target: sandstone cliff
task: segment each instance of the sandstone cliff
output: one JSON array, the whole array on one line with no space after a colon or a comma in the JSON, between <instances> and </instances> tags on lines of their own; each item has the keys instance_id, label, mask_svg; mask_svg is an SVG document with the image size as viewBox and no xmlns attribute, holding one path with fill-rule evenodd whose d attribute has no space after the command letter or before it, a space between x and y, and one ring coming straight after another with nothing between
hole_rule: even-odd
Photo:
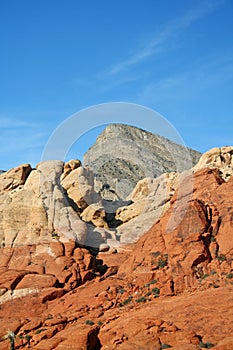
<instances>
[{"instance_id":1,"label":"sandstone cliff","mask_svg":"<svg viewBox=\"0 0 233 350\"><path fill-rule=\"evenodd\" d=\"M161 350L167 348L178 350L196 350L204 348L211 348L215 350L230 350L233 346L233 321L232 317L233 297L233 245L232 228L233 206L232 194L233 188L233 177L229 175L225 180L224 166L228 168L227 173L233 170L222 157L222 149L208 152L212 159L221 159L221 173L218 168L206 167L203 158L209 159L208 155L202 157L204 167L184 174L177 185L174 175L165 175L163 180L166 187L169 179L173 182L172 193L169 206L157 222L151 221L151 229L147 232L134 244L121 247L118 252L114 250L110 253L100 253L96 256L74 242L74 238L63 242L58 239L52 239L34 244L0 248L0 350L9 350L9 330L15 337L15 345L17 349L57 350L67 349L85 350L112 349ZM151 196L156 189L156 182L146 180L139 183L131 195L131 200L138 201ZM42 188L53 186L59 194L60 185L55 174L61 174L62 182L68 175L64 171L59 162L49 166L51 174L43 184ZM43 192L41 199L46 205L46 213L51 218L47 220L54 225L53 215L49 211L50 206L59 205L53 202L56 197L61 204L60 197L48 196ZM23 190L34 171L41 171L44 175L49 163L45 163L29 173L21 190ZM82 211L83 201L74 195L71 203L65 204ZM70 174L82 165L66 165L66 169L71 168ZM87 195L89 201L89 178L84 181ZM119 210L118 215L124 220L124 210ZM127 215L129 224L132 215L131 210ZM3 194L12 192L9 186ZM67 193L71 190L71 186L67 186ZM34 189L32 180L30 190Z\"/></svg>"}]
</instances>

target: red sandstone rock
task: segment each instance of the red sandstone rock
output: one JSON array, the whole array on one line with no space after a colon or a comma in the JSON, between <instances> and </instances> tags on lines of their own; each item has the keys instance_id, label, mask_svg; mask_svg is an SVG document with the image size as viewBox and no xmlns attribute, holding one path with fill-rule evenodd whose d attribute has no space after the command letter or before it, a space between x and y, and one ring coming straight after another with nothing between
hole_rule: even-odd
<instances>
[{"instance_id":1,"label":"red sandstone rock","mask_svg":"<svg viewBox=\"0 0 233 350\"><path fill-rule=\"evenodd\" d=\"M124 247L117 254L100 253L96 260L86 249L78 247L72 242L67 243L53 242L30 246L1 249L0 260L0 288L3 294L0 298L0 339L10 329L16 333L16 349L32 348L41 350L80 349L84 350L113 349L134 350L163 349L167 345L176 350L185 350L200 349L200 345L211 344L215 350L229 350L233 348L233 326L232 319L233 297L233 259L232 232L233 202L232 197L233 177L226 184L219 175L217 170L203 169L192 177L193 189L191 193L188 178L175 194L170 208L160 220L134 245ZM9 349L9 340L0 340L0 350ZM104 268L105 263L110 269Z\"/></svg>"}]
</instances>

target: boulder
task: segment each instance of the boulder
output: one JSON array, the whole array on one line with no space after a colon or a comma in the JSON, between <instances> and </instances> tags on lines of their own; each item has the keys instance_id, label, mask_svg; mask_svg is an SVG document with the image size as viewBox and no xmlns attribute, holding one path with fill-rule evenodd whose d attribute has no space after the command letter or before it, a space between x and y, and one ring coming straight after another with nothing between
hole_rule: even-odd
<instances>
[{"instance_id":1,"label":"boulder","mask_svg":"<svg viewBox=\"0 0 233 350\"><path fill-rule=\"evenodd\" d=\"M201 169L206 167L211 168L215 168L219 169L221 177L225 180L227 181L233 173L233 146L226 146L224 147L214 148L203 154L198 162L194 167L194 171L196 172Z\"/></svg>"},{"instance_id":2,"label":"boulder","mask_svg":"<svg viewBox=\"0 0 233 350\"><path fill-rule=\"evenodd\" d=\"M80 166L70 171L68 175L64 177L62 174L61 180L61 184L67 193L68 197L74 204L78 208L82 210L84 209L93 203L99 201L98 195L94 191L93 187L94 183L93 173L87 169Z\"/></svg>"},{"instance_id":3,"label":"boulder","mask_svg":"<svg viewBox=\"0 0 233 350\"><path fill-rule=\"evenodd\" d=\"M82 219L83 220L88 223L90 222L93 223L94 226L99 227L108 228L108 225L105 219L105 215L106 215L104 208L99 206L100 205L92 204L85 208L81 215L80 215Z\"/></svg>"},{"instance_id":4,"label":"boulder","mask_svg":"<svg viewBox=\"0 0 233 350\"><path fill-rule=\"evenodd\" d=\"M61 176L61 180L62 180L68 175L69 175L70 172L77 168L81 166L81 161L79 160L74 160L74 159L69 161L64 164L63 174Z\"/></svg>"},{"instance_id":5,"label":"boulder","mask_svg":"<svg viewBox=\"0 0 233 350\"><path fill-rule=\"evenodd\" d=\"M30 165L31 164L23 164L15 168L11 169L6 172L0 173L0 194L6 191L10 191L18 187L19 186L24 185L25 182L32 169Z\"/></svg>"}]
</instances>

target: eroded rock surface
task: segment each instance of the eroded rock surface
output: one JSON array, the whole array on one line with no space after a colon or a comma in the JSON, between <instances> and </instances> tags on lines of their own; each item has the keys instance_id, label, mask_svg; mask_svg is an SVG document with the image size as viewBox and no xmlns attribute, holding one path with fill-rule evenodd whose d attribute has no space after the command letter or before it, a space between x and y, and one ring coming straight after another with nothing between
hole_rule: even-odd
<instances>
[{"instance_id":1,"label":"eroded rock surface","mask_svg":"<svg viewBox=\"0 0 233 350\"><path fill-rule=\"evenodd\" d=\"M84 166L89 168L94 171L96 182L96 192L100 191L103 185L108 185L112 191L112 200L118 198L125 199L132 191L139 180L148 177L155 178L164 173L175 171L176 172L181 172L190 168L197 163L201 155L199 152L186 148L163 137L132 126L119 124L112 124L107 126L97 139L95 144L88 150L84 157ZM101 191L103 198L108 199L110 195L110 191Z\"/></svg>"},{"instance_id":2,"label":"eroded rock surface","mask_svg":"<svg viewBox=\"0 0 233 350\"><path fill-rule=\"evenodd\" d=\"M231 146L224 146L226 147L214 148L203 154L197 164L194 168L194 171L197 171L201 169L206 167L209 168L215 168L219 169L221 177L225 180L227 181L229 178L233 173L233 147Z\"/></svg>"},{"instance_id":3,"label":"eroded rock surface","mask_svg":"<svg viewBox=\"0 0 233 350\"><path fill-rule=\"evenodd\" d=\"M233 206L232 194L233 188L233 177L225 182L220 175L218 169L207 169L201 170L182 179L179 187L171 198L170 207L156 223L152 223L152 228L139 239L137 243L123 246L120 251L104 252L95 257L87 250L78 246L72 241L65 243L60 242L55 239L48 243L10 248L1 248L0 255L0 346L1 350L9 350L9 340L3 338L9 330L15 333L16 349L31 348L44 350L75 349L86 350L111 349L136 349L141 350L170 348L177 350L188 350L206 348L230 350L233 346L233 324L232 319L233 297L233 263L232 228ZM103 227L103 236L108 234Z\"/></svg>"},{"instance_id":4,"label":"eroded rock surface","mask_svg":"<svg viewBox=\"0 0 233 350\"><path fill-rule=\"evenodd\" d=\"M63 162L57 161L47 161L38 165L36 170L31 170L30 166L22 166L11 170L1 175L0 180L0 185L3 190L0 194L0 241L3 246L14 246L24 244L36 244L52 240L53 237L57 237L64 242L70 239L84 243L86 235L86 225L79 217L77 213L69 203L68 199L60 182L60 178L63 171ZM20 175L17 179L15 174Z\"/></svg>"}]
</instances>

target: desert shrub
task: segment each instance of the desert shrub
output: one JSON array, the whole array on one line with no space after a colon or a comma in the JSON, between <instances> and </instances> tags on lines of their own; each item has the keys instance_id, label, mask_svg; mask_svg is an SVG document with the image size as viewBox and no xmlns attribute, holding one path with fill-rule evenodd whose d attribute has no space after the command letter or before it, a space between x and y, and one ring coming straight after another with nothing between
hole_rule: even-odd
<instances>
[{"instance_id":1,"label":"desert shrub","mask_svg":"<svg viewBox=\"0 0 233 350\"><path fill-rule=\"evenodd\" d=\"M225 261L226 259L225 255L221 254L217 256L217 259L221 262Z\"/></svg>"},{"instance_id":2,"label":"desert shrub","mask_svg":"<svg viewBox=\"0 0 233 350\"><path fill-rule=\"evenodd\" d=\"M154 296L155 297L159 297L160 293L160 289L158 288L154 288L153 287L152 292Z\"/></svg>"},{"instance_id":3,"label":"desert shrub","mask_svg":"<svg viewBox=\"0 0 233 350\"><path fill-rule=\"evenodd\" d=\"M167 265L167 259L160 258L158 261L158 265L157 263L158 268L162 269L163 268Z\"/></svg>"},{"instance_id":4,"label":"desert shrub","mask_svg":"<svg viewBox=\"0 0 233 350\"><path fill-rule=\"evenodd\" d=\"M137 300L136 298L136 302L140 303L141 302L146 302L147 300L147 298L143 296L141 298L140 296Z\"/></svg>"},{"instance_id":5,"label":"desert shrub","mask_svg":"<svg viewBox=\"0 0 233 350\"><path fill-rule=\"evenodd\" d=\"M199 347L202 348L207 348L208 349L213 347L215 345L209 342L203 343L202 340L199 344Z\"/></svg>"},{"instance_id":6,"label":"desert shrub","mask_svg":"<svg viewBox=\"0 0 233 350\"><path fill-rule=\"evenodd\" d=\"M145 287L149 287L152 283L153 284L157 283L157 281L158 280L154 279L145 284Z\"/></svg>"},{"instance_id":7,"label":"desert shrub","mask_svg":"<svg viewBox=\"0 0 233 350\"><path fill-rule=\"evenodd\" d=\"M37 329L35 332L35 334L40 334L42 332L48 330L45 328L39 328L41 329Z\"/></svg>"},{"instance_id":8,"label":"desert shrub","mask_svg":"<svg viewBox=\"0 0 233 350\"><path fill-rule=\"evenodd\" d=\"M125 305L129 304L132 300L132 296L129 296L128 298L123 301L121 305Z\"/></svg>"},{"instance_id":9,"label":"desert shrub","mask_svg":"<svg viewBox=\"0 0 233 350\"><path fill-rule=\"evenodd\" d=\"M125 290L123 289L119 289L118 292L120 294L124 294Z\"/></svg>"},{"instance_id":10,"label":"desert shrub","mask_svg":"<svg viewBox=\"0 0 233 350\"><path fill-rule=\"evenodd\" d=\"M94 323L92 320L86 320L85 322L86 324L91 326L95 324Z\"/></svg>"}]
</instances>

